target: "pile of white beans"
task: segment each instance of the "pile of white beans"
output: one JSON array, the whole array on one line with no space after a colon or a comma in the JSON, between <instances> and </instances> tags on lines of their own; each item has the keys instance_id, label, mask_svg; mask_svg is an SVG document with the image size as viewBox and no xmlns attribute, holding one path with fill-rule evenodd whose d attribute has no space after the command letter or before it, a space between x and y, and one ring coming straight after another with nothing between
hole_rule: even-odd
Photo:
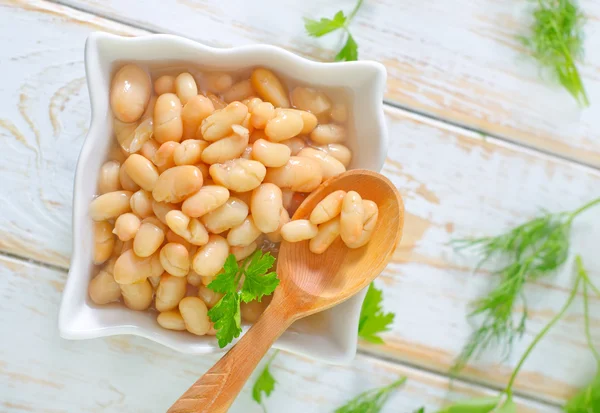
<instances>
[{"instance_id":1,"label":"pile of white beans","mask_svg":"<svg viewBox=\"0 0 600 413\"><path fill-rule=\"evenodd\" d=\"M94 222L94 261L99 271L89 284L89 296L94 303L102 305L122 300L132 310L158 310L157 323L166 329L188 331L196 335L215 334L206 312L222 297L206 287L221 270L228 255L233 253L239 262L259 248L271 247L283 238L291 242L310 239L311 252L322 253L339 235L349 247L356 248L367 242L377 218L377 207L372 201L363 201L356 192L336 191L323 200L307 220L290 221L290 217L306 195L327 179L345 171L351 160L351 151L345 145L347 111L344 103L333 103L323 91L299 86L290 91L272 71L262 68L253 69L249 77L241 80L230 74L218 73L163 75L152 81L150 73L137 65L126 64L113 75L110 96L117 144L101 168L98 185L98 196L90 203L89 214ZM254 322L268 304L264 301L242 304L242 318Z\"/></svg>"}]
</instances>

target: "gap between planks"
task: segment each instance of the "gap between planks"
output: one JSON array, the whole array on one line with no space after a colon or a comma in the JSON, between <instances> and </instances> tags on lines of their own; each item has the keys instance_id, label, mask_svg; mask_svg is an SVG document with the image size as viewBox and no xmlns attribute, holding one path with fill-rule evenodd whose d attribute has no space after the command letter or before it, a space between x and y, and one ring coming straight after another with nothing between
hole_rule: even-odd
<instances>
[{"instance_id":1,"label":"gap between planks","mask_svg":"<svg viewBox=\"0 0 600 413\"><path fill-rule=\"evenodd\" d=\"M403 105L399 103L387 99L383 99L383 105L416 115L424 119L436 122L440 122L477 135L480 138L490 138L498 142L508 143L517 147L523 148L536 153L541 154L570 163L584 166L596 170L600 170L600 166L596 166L590 163L573 159L555 152L530 145L516 139L512 139L507 136L486 132L468 124L462 123L441 117L437 115ZM125 18L117 18L114 16L94 10L90 7L72 5L62 0L40 0L40 3L53 3L58 4L65 8L74 10L84 14L95 16L116 23L153 34L165 33L168 34L175 34L174 32L166 31L162 28L149 24L143 25L131 19ZM222 48L222 46L204 42L208 46ZM320 60L312 58L310 59L319 61ZM192 36L191 40L196 40Z\"/></svg>"}]
</instances>

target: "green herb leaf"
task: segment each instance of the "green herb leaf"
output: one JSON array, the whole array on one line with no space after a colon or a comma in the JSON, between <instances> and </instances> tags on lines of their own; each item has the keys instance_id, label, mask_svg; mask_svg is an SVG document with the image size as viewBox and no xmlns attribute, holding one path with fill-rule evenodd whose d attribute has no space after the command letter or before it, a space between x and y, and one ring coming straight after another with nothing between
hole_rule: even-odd
<instances>
[{"instance_id":1,"label":"green herb leaf","mask_svg":"<svg viewBox=\"0 0 600 413\"><path fill-rule=\"evenodd\" d=\"M582 389L574 396L570 399L564 407L564 411L568 413L595 413L600 412L600 370L591 383Z\"/></svg>"},{"instance_id":2,"label":"green herb leaf","mask_svg":"<svg viewBox=\"0 0 600 413\"><path fill-rule=\"evenodd\" d=\"M249 302L253 300L261 301L263 296L272 294L275 289L280 283L275 272L266 273L273 266L275 259L271 254L267 253L263 255L261 251L257 250L252 256L249 264L245 270L245 278L241 293L243 302Z\"/></svg>"},{"instance_id":3,"label":"green herb leaf","mask_svg":"<svg viewBox=\"0 0 600 413\"><path fill-rule=\"evenodd\" d=\"M348 36L345 44L335 57L335 61L354 61L358 60L358 46L351 34L348 31Z\"/></svg>"},{"instance_id":4,"label":"green herb leaf","mask_svg":"<svg viewBox=\"0 0 600 413\"><path fill-rule=\"evenodd\" d=\"M382 291L378 289L371 282L361 309L358 331L359 336L365 340L377 344L382 344L385 342L377 335L388 330L395 317L395 313L384 313L382 307Z\"/></svg>"},{"instance_id":5,"label":"green herb leaf","mask_svg":"<svg viewBox=\"0 0 600 413\"><path fill-rule=\"evenodd\" d=\"M538 61L541 66L551 71L559 81L577 101L581 106L589 106L589 101L575 61L583 55L583 31L584 17L575 0L537 0L537 7L533 13L534 21L529 37L521 37L520 39Z\"/></svg>"},{"instance_id":6,"label":"green herb leaf","mask_svg":"<svg viewBox=\"0 0 600 413\"><path fill-rule=\"evenodd\" d=\"M225 294L231 292L235 292L237 289L237 281L239 274L240 269L233 254L230 254L227 258L225 262L223 270L207 287L216 292Z\"/></svg>"},{"instance_id":7,"label":"green herb leaf","mask_svg":"<svg viewBox=\"0 0 600 413\"><path fill-rule=\"evenodd\" d=\"M494 397L483 397L470 399L458 402L446 407L437 413L488 413L492 412L501 401L501 396L496 396Z\"/></svg>"},{"instance_id":8,"label":"green herb leaf","mask_svg":"<svg viewBox=\"0 0 600 413\"><path fill-rule=\"evenodd\" d=\"M240 295L236 292L231 292L224 295L216 305L208 311L208 315L214 325L218 342L220 348L224 347L241 334Z\"/></svg>"},{"instance_id":9,"label":"green herb leaf","mask_svg":"<svg viewBox=\"0 0 600 413\"><path fill-rule=\"evenodd\" d=\"M256 380L253 387L252 392L252 396L255 401L263 407L263 410L267 411L263 403L263 393L265 399L270 396L270 395L274 390L277 382L273 376L270 371L270 367L274 359L277 355L279 351L275 351Z\"/></svg>"},{"instance_id":10,"label":"green herb leaf","mask_svg":"<svg viewBox=\"0 0 600 413\"><path fill-rule=\"evenodd\" d=\"M307 32L310 36L316 37L320 37L331 32L344 27L346 23L346 17L342 11L338 11L332 19L326 18L321 18L319 21L307 18L304 19L305 23L305 28Z\"/></svg>"},{"instance_id":11,"label":"green herb leaf","mask_svg":"<svg viewBox=\"0 0 600 413\"><path fill-rule=\"evenodd\" d=\"M388 386L363 392L343 406L335 410L335 413L378 413L381 409L391 394L391 392L405 383L407 377L402 377Z\"/></svg>"},{"instance_id":12,"label":"green herb leaf","mask_svg":"<svg viewBox=\"0 0 600 413\"><path fill-rule=\"evenodd\" d=\"M426 408L422 407L418 409L413 412L414 413L425 413L425 409Z\"/></svg>"},{"instance_id":13,"label":"green herb leaf","mask_svg":"<svg viewBox=\"0 0 600 413\"><path fill-rule=\"evenodd\" d=\"M505 402L499 407L496 409L494 413L517 413L517 407L513 400L512 401L512 397L509 396Z\"/></svg>"},{"instance_id":14,"label":"green herb leaf","mask_svg":"<svg viewBox=\"0 0 600 413\"><path fill-rule=\"evenodd\" d=\"M471 359L492 346L501 346L505 358L509 354L514 340L522 335L525 330L527 314L527 306L522 293L524 285L529 281L549 274L561 266L567 259L570 244L569 237L572 220L584 211L600 203L598 198L574 211L554 214L548 214L525 223L499 236L455 241L457 249L470 248L477 250L482 257L477 268L492 258L499 258L508 263L492 271L500 278L499 283L487 296L475 301L470 317L480 317L482 320L467 342L452 368L452 373L457 374ZM514 314L515 308L520 301L523 305L525 311L519 316Z\"/></svg>"}]
</instances>

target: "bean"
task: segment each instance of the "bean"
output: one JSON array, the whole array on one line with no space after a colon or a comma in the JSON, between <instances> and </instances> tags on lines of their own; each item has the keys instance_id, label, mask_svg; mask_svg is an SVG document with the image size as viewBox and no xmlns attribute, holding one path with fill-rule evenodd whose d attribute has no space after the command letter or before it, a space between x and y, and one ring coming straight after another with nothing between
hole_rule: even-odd
<instances>
[{"instance_id":1,"label":"bean","mask_svg":"<svg viewBox=\"0 0 600 413\"><path fill-rule=\"evenodd\" d=\"M198 95L198 89L194 77L189 73L185 72L178 75L175 80L175 92L183 105L184 105L193 97Z\"/></svg>"},{"instance_id":2,"label":"bean","mask_svg":"<svg viewBox=\"0 0 600 413\"><path fill-rule=\"evenodd\" d=\"M347 192L342 190L338 190L329 194L316 205L310 215L310 221L316 225L326 222L336 217L341 213L343 201Z\"/></svg>"},{"instance_id":3,"label":"bean","mask_svg":"<svg viewBox=\"0 0 600 413\"><path fill-rule=\"evenodd\" d=\"M254 300L247 303L243 302L240 305L241 316L244 321L251 323L255 323L260 317L264 311L267 305L264 301L260 302Z\"/></svg>"},{"instance_id":4,"label":"bean","mask_svg":"<svg viewBox=\"0 0 600 413\"><path fill-rule=\"evenodd\" d=\"M133 193L129 191L113 191L99 196L90 203L89 212L90 217L95 221L102 221L116 218L117 217L122 214L130 211L130 199Z\"/></svg>"},{"instance_id":5,"label":"bean","mask_svg":"<svg viewBox=\"0 0 600 413\"><path fill-rule=\"evenodd\" d=\"M205 185L197 192L185 200L182 205L182 211L187 215L191 217L199 217L218 208L226 202L230 195L228 189L217 185Z\"/></svg>"},{"instance_id":6,"label":"bean","mask_svg":"<svg viewBox=\"0 0 600 413\"><path fill-rule=\"evenodd\" d=\"M178 310L172 310L159 313L157 317L157 321L160 326L166 329L178 331L185 331L186 329L185 323L181 314Z\"/></svg>"},{"instance_id":7,"label":"bean","mask_svg":"<svg viewBox=\"0 0 600 413\"><path fill-rule=\"evenodd\" d=\"M113 249L113 252L111 260L115 260L126 251L132 249L133 245L133 241L132 240L124 242L120 240L117 238L115 242L115 245ZM114 263L113 266L114 268Z\"/></svg>"},{"instance_id":8,"label":"bean","mask_svg":"<svg viewBox=\"0 0 600 413\"><path fill-rule=\"evenodd\" d=\"M156 293L155 306L158 311L161 312L172 310L177 308L181 300L185 297L187 288L187 282L185 276L183 277L174 276L167 274L162 274Z\"/></svg>"},{"instance_id":9,"label":"bean","mask_svg":"<svg viewBox=\"0 0 600 413\"><path fill-rule=\"evenodd\" d=\"M231 249L231 253L234 254L236 261L240 261L243 260L251 255L257 248L258 247L256 242L252 242L252 243L246 246L232 246Z\"/></svg>"},{"instance_id":10,"label":"bean","mask_svg":"<svg viewBox=\"0 0 600 413\"><path fill-rule=\"evenodd\" d=\"M376 203L372 201L368 200L363 200L362 202L364 210L363 221L363 229L358 239L354 242L346 245L350 248L358 248L363 246L369 241L371 237L378 219L378 208Z\"/></svg>"},{"instance_id":11,"label":"bean","mask_svg":"<svg viewBox=\"0 0 600 413\"><path fill-rule=\"evenodd\" d=\"M117 218L115 222L115 226L112 232L122 241L128 241L133 239L139 229L140 225L140 220L135 214L131 213L126 213L121 215Z\"/></svg>"},{"instance_id":12,"label":"bean","mask_svg":"<svg viewBox=\"0 0 600 413\"><path fill-rule=\"evenodd\" d=\"M238 82L222 94L223 98L225 102L230 103L236 101L241 101L248 98L254 94L254 90L250 81L248 80L243 80Z\"/></svg>"},{"instance_id":13,"label":"bean","mask_svg":"<svg viewBox=\"0 0 600 413\"><path fill-rule=\"evenodd\" d=\"M282 189L282 201L283 207L287 210L289 210L292 205L295 192L293 191L284 189L283 191Z\"/></svg>"},{"instance_id":14,"label":"bean","mask_svg":"<svg viewBox=\"0 0 600 413\"><path fill-rule=\"evenodd\" d=\"M192 244L189 242L184 238L176 233L172 230L169 229L167 232L165 237L168 243L175 243L183 245L188 251L192 248Z\"/></svg>"},{"instance_id":15,"label":"bean","mask_svg":"<svg viewBox=\"0 0 600 413\"><path fill-rule=\"evenodd\" d=\"M246 105L248 108L250 113L252 113L255 107L258 105L263 102L262 99L255 97L249 97L249 98L242 100L242 103Z\"/></svg>"},{"instance_id":16,"label":"bean","mask_svg":"<svg viewBox=\"0 0 600 413\"><path fill-rule=\"evenodd\" d=\"M290 139L298 135L303 129L304 125L302 119L297 113L280 111L275 117L268 121L264 129L265 133L269 139L274 142L279 142Z\"/></svg>"},{"instance_id":17,"label":"bean","mask_svg":"<svg viewBox=\"0 0 600 413\"><path fill-rule=\"evenodd\" d=\"M318 232L316 236L310 240L309 245L309 250L316 254L320 254L324 253L340 234L340 220L338 216L318 226Z\"/></svg>"},{"instance_id":18,"label":"bean","mask_svg":"<svg viewBox=\"0 0 600 413\"><path fill-rule=\"evenodd\" d=\"M248 108L240 102L232 102L223 109L217 110L205 119L202 122L200 128L201 133L204 140L212 142L224 138L232 133L232 125L237 124L239 125L246 117L248 113Z\"/></svg>"},{"instance_id":19,"label":"bean","mask_svg":"<svg viewBox=\"0 0 600 413\"><path fill-rule=\"evenodd\" d=\"M313 114L309 112L303 110L293 109L277 109L275 112L276 114L280 112L294 113L300 116L303 122L303 127L300 133L306 135L311 133L317 125L318 121L317 117Z\"/></svg>"},{"instance_id":20,"label":"bean","mask_svg":"<svg viewBox=\"0 0 600 413\"><path fill-rule=\"evenodd\" d=\"M98 182L98 192L101 194L120 190L121 188L119 176L120 163L116 161L108 161L101 166Z\"/></svg>"},{"instance_id":21,"label":"bean","mask_svg":"<svg viewBox=\"0 0 600 413\"><path fill-rule=\"evenodd\" d=\"M224 204L212 211L202 216L201 220L206 228L211 232L215 234L219 234L240 224L244 221L248 214L248 205L234 197L230 197Z\"/></svg>"},{"instance_id":22,"label":"bean","mask_svg":"<svg viewBox=\"0 0 600 413\"><path fill-rule=\"evenodd\" d=\"M288 212L285 208L282 208L280 212L279 224L276 230L272 232L266 234L268 240L274 243L278 243L282 241L281 228L290 221L290 216Z\"/></svg>"},{"instance_id":23,"label":"bean","mask_svg":"<svg viewBox=\"0 0 600 413\"><path fill-rule=\"evenodd\" d=\"M333 106L330 113L330 116L332 120L338 123L345 123L347 120L348 115L347 112L347 108L345 104L341 103L337 103L333 105Z\"/></svg>"},{"instance_id":24,"label":"bean","mask_svg":"<svg viewBox=\"0 0 600 413\"><path fill-rule=\"evenodd\" d=\"M110 94L110 102L113 113L117 119L123 122L135 122L141 117L145 110L149 100L151 92L151 81L149 76L143 69L136 65L132 64L128 64L119 69L114 76L112 80Z\"/></svg>"},{"instance_id":25,"label":"bean","mask_svg":"<svg viewBox=\"0 0 600 413\"><path fill-rule=\"evenodd\" d=\"M291 97L293 106L299 109L311 112L318 117L330 111L331 107L331 102L327 96L322 92L311 88L297 87L292 92Z\"/></svg>"},{"instance_id":26,"label":"bean","mask_svg":"<svg viewBox=\"0 0 600 413\"><path fill-rule=\"evenodd\" d=\"M173 155L173 159L176 165L191 165L198 164L201 160L201 156L203 151L209 144L202 140L191 139L187 139L175 148Z\"/></svg>"},{"instance_id":27,"label":"bean","mask_svg":"<svg viewBox=\"0 0 600 413\"><path fill-rule=\"evenodd\" d=\"M208 308L212 308L220 301L224 294L215 292L203 285L200 285L198 289L198 297L205 303Z\"/></svg>"},{"instance_id":28,"label":"bean","mask_svg":"<svg viewBox=\"0 0 600 413\"><path fill-rule=\"evenodd\" d=\"M212 102L214 107L215 107L215 110L219 110L225 108L228 104L217 96L211 93L209 93L205 96Z\"/></svg>"},{"instance_id":29,"label":"bean","mask_svg":"<svg viewBox=\"0 0 600 413\"><path fill-rule=\"evenodd\" d=\"M247 205L250 205L252 195L252 191L249 191L245 192L232 192L230 195L239 199Z\"/></svg>"},{"instance_id":30,"label":"bean","mask_svg":"<svg viewBox=\"0 0 600 413\"><path fill-rule=\"evenodd\" d=\"M88 293L92 301L97 304L102 305L117 301L121 295L121 290L119 286L115 281L113 275L107 271L101 270L90 282L88 288Z\"/></svg>"},{"instance_id":31,"label":"bean","mask_svg":"<svg viewBox=\"0 0 600 413\"><path fill-rule=\"evenodd\" d=\"M138 257L148 257L155 253L161 245L164 240L164 233L163 229L152 223L148 222L143 222L140 226L138 231L134 238L133 246L133 250Z\"/></svg>"},{"instance_id":32,"label":"bean","mask_svg":"<svg viewBox=\"0 0 600 413\"><path fill-rule=\"evenodd\" d=\"M158 168L159 174L170 168L175 167L174 157L174 153L181 143L170 141L162 144L156 152L152 161Z\"/></svg>"},{"instance_id":33,"label":"bean","mask_svg":"<svg viewBox=\"0 0 600 413\"><path fill-rule=\"evenodd\" d=\"M251 115L252 114L248 113L243 121L242 120L241 126L242 126L248 130L250 134L255 130L254 126L252 125L250 121L251 119Z\"/></svg>"},{"instance_id":34,"label":"bean","mask_svg":"<svg viewBox=\"0 0 600 413\"><path fill-rule=\"evenodd\" d=\"M151 276L162 273L163 271L158 254L147 257L140 257L134 253L134 250L130 249L121 254L116 260L113 273L115 281L120 284L132 284L142 281Z\"/></svg>"},{"instance_id":35,"label":"bean","mask_svg":"<svg viewBox=\"0 0 600 413\"><path fill-rule=\"evenodd\" d=\"M153 163L141 155L135 154L131 154L123 165L128 176L138 185L143 189L147 191L152 191L159 177L159 173Z\"/></svg>"},{"instance_id":36,"label":"bean","mask_svg":"<svg viewBox=\"0 0 600 413\"><path fill-rule=\"evenodd\" d=\"M215 93L219 93L223 92L228 89L233 85L233 79L231 75L224 73L211 73L206 76L206 86L208 90Z\"/></svg>"},{"instance_id":37,"label":"bean","mask_svg":"<svg viewBox=\"0 0 600 413\"><path fill-rule=\"evenodd\" d=\"M361 196L356 191L348 191L344 198L340 218L340 234L342 239L346 245L353 244L357 242L363 230L363 224L364 208Z\"/></svg>"},{"instance_id":38,"label":"bean","mask_svg":"<svg viewBox=\"0 0 600 413\"><path fill-rule=\"evenodd\" d=\"M244 159L252 160L252 156L253 146L251 145L247 145L244 151L240 157Z\"/></svg>"},{"instance_id":39,"label":"bean","mask_svg":"<svg viewBox=\"0 0 600 413\"><path fill-rule=\"evenodd\" d=\"M140 154L150 160L154 162L155 153L156 154L160 147L160 145L153 139L149 139L149 140L145 142L142 146L140 150Z\"/></svg>"},{"instance_id":40,"label":"bean","mask_svg":"<svg viewBox=\"0 0 600 413\"><path fill-rule=\"evenodd\" d=\"M157 95L161 95L167 93L175 93L175 77L170 75L163 75L156 79L154 83L154 90Z\"/></svg>"},{"instance_id":41,"label":"bean","mask_svg":"<svg viewBox=\"0 0 600 413\"><path fill-rule=\"evenodd\" d=\"M122 295L123 295L124 302L127 307L134 310L141 311L148 309L152 303L153 289L149 281L146 279L137 283L124 285L120 285Z\"/></svg>"},{"instance_id":42,"label":"bean","mask_svg":"<svg viewBox=\"0 0 600 413\"><path fill-rule=\"evenodd\" d=\"M132 212L141 218L145 218L153 215L152 204L153 199L150 192L146 191L140 189L140 190L134 193L133 194L130 199L130 205Z\"/></svg>"},{"instance_id":43,"label":"bean","mask_svg":"<svg viewBox=\"0 0 600 413\"><path fill-rule=\"evenodd\" d=\"M152 192L153 198L159 202L166 202L175 203L180 202L190 195L196 192L202 187L203 179L201 171L197 167L189 165L184 165L171 168L161 173Z\"/></svg>"},{"instance_id":44,"label":"bean","mask_svg":"<svg viewBox=\"0 0 600 413\"><path fill-rule=\"evenodd\" d=\"M234 133L229 136L212 143L202 152L201 157L202 161L208 164L222 163L239 157L242 155L248 143L249 137L249 133L247 129L239 125L232 125L235 129Z\"/></svg>"},{"instance_id":45,"label":"bean","mask_svg":"<svg viewBox=\"0 0 600 413\"><path fill-rule=\"evenodd\" d=\"M179 304L179 310L184 320L186 328L190 333L201 336L206 335L210 328L210 321L207 313L208 309L205 303L199 297L184 297Z\"/></svg>"},{"instance_id":46,"label":"bean","mask_svg":"<svg viewBox=\"0 0 600 413\"><path fill-rule=\"evenodd\" d=\"M208 232L201 222L196 218L191 218L180 211L176 210L169 212L166 216L166 220L170 229L178 235L182 237L187 241L194 245L204 245L208 242L209 238Z\"/></svg>"},{"instance_id":47,"label":"bean","mask_svg":"<svg viewBox=\"0 0 600 413\"><path fill-rule=\"evenodd\" d=\"M306 146L306 142L302 138L298 137L295 137L290 139L282 141L279 143L286 145L291 151L291 156L295 156Z\"/></svg>"},{"instance_id":48,"label":"bean","mask_svg":"<svg viewBox=\"0 0 600 413\"><path fill-rule=\"evenodd\" d=\"M350 150L345 146L341 144L331 143L333 144L319 145L312 145L313 148L323 151L327 153L339 161L343 164L345 168L348 168L352 158L352 154Z\"/></svg>"},{"instance_id":49,"label":"bean","mask_svg":"<svg viewBox=\"0 0 600 413\"><path fill-rule=\"evenodd\" d=\"M231 191L240 192L246 192L258 187L265 177L266 169L264 165L257 161L242 159L241 158L228 161L222 164L215 164L211 165L209 172L214 182L225 187Z\"/></svg>"},{"instance_id":50,"label":"bean","mask_svg":"<svg viewBox=\"0 0 600 413\"><path fill-rule=\"evenodd\" d=\"M282 202L282 191L277 185L270 183L264 183L253 191L250 205L251 211L255 224L259 230L265 233L269 233L274 231L279 227L280 213L283 205Z\"/></svg>"},{"instance_id":51,"label":"bean","mask_svg":"<svg viewBox=\"0 0 600 413\"><path fill-rule=\"evenodd\" d=\"M154 138L157 142L162 143L169 141L179 142L182 138L183 130L183 126L181 117L182 105L178 96L172 93L167 93L159 96L154 109Z\"/></svg>"},{"instance_id":52,"label":"bean","mask_svg":"<svg viewBox=\"0 0 600 413\"><path fill-rule=\"evenodd\" d=\"M149 281L154 291L156 292L157 289L160 281L161 279L161 275L157 275L159 276L154 276L148 277L148 281Z\"/></svg>"},{"instance_id":53,"label":"bean","mask_svg":"<svg viewBox=\"0 0 600 413\"><path fill-rule=\"evenodd\" d=\"M260 139L253 143L252 152L252 157L268 167L280 167L286 164L291 155L291 149L286 145L279 143L273 143L262 139Z\"/></svg>"},{"instance_id":54,"label":"bean","mask_svg":"<svg viewBox=\"0 0 600 413\"><path fill-rule=\"evenodd\" d=\"M286 88L272 71L264 68L256 68L251 75L251 83L260 98L273 104L274 106L286 108L290 107L290 103L288 99L288 93Z\"/></svg>"},{"instance_id":55,"label":"bean","mask_svg":"<svg viewBox=\"0 0 600 413\"><path fill-rule=\"evenodd\" d=\"M299 192L311 192L319 186L322 180L322 172L319 163L313 159L305 157L291 156L286 165L278 168L270 168L267 172L264 181L269 183L273 183L283 189L288 189Z\"/></svg>"},{"instance_id":56,"label":"bean","mask_svg":"<svg viewBox=\"0 0 600 413\"><path fill-rule=\"evenodd\" d=\"M154 225L159 228L164 232L166 232L168 228L166 224L161 221L155 216L145 217L141 222L141 224L148 223Z\"/></svg>"},{"instance_id":57,"label":"bean","mask_svg":"<svg viewBox=\"0 0 600 413\"><path fill-rule=\"evenodd\" d=\"M326 152L311 148L303 148L297 156L311 158L319 163L322 172L323 180L325 180L338 175L346 171L346 169L342 163L335 158L326 153Z\"/></svg>"},{"instance_id":58,"label":"bean","mask_svg":"<svg viewBox=\"0 0 600 413\"><path fill-rule=\"evenodd\" d=\"M318 233L318 229L316 225L312 224L309 220L302 219L298 220L291 221L281 227L281 235L285 241L292 242L297 242L310 239L315 237Z\"/></svg>"},{"instance_id":59,"label":"bean","mask_svg":"<svg viewBox=\"0 0 600 413\"><path fill-rule=\"evenodd\" d=\"M253 216L248 216L242 223L234 227L228 232L227 236L227 240L230 246L245 246L249 245L257 239L262 233L256 226L252 217Z\"/></svg>"},{"instance_id":60,"label":"bean","mask_svg":"<svg viewBox=\"0 0 600 413\"><path fill-rule=\"evenodd\" d=\"M152 202L152 208L154 213L161 223L167 224L166 217L167 213L173 210L179 210L177 205L165 202L158 202L154 200Z\"/></svg>"},{"instance_id":61,"label":"bean","mask_svg":"<svg viewBox=\"0 0 600 413\"><path fill-rule=\"evenodd\" d=\"M129 124L125 125L120 128L116 120L114 124L116 138L121 147L126 154L135 153L141 150L144 143L151 139L154 130L152 118L142 120L140 123Z\"/></svg>"},{"instance_id":62,"label":"bean","mask_svg":"<svg viewBox=\"0 0 600 413\"><path fill-rule=\"evenodd\" d=\"M160 252L160 261L165 271L174 276L179 277L185 277L189 271L190 265L189 253L185 246L175 243L168 243L163 246Z\"/></svg>"},{"instance_id":63,"label":"bean","mask_svg":"<svg viewBox=\"0 0 600 413\"><path fill-rule=\"evenodd\" d=\"M342 142L345 138L346 134L345 129L341 126L334 124L320 124L314 129L310 135L311 140L319 144L327 144L338 143Z\"/></svg>"},{"instance_id":64,"label":"bean","mask_svg":"<svg viewBox=\"0 0 600 413\"><path fill-rule=\"evenodd\" d=\"M195 138L197 134L201 122L214 112L215 109L213 104L207 97L200 95L193 95L185 104L182 110L181 116L182 120L183 132L182 138L183 140Z\"/></svg>"},{"instance_id":65,"label":"bean","mask_svg":"<svg viewBox=\"0 0 600 413\"><path fill-rule=\"evenodd\" d=\"M198 250L194 256L192 265L195 272L201 276L208 277L217 275L221 270L229 253L229 246L227 243L226 239L218 235L210 235L208 243Z\"/></svg>"},{"instance_id":66,"label":"bean","mask_svg":"<svg viewBox=\"0 0 600 413\"><path fill-rule=\"evenodd\" d=\"M262 102L257 104L252 108L251 115L251 123L255 128L260 129L264 129L268 121L275 117L275 109L273 105L269 102Z\"/></svg>"},{"instance_id":67,"label":"bean","mask_svg":"<svg viewBox=\"0 0 600 413\"><path fill-rule=\"evenodd\" d=\"M124 166L120 168L119 173L119 177L121 185L125 190L129 191L134 192L140 189L140 187L128 174L125 167Z\"/></svg>"},{"instance_id":68,"label":"bean","mask_svg":"<svg viewBox=\"0 0 600 413\"><path fill-rule=\"evenodd\" d=\"M267 140L268 138L264 132L264 130L254 130L250 135L249 143L253 143L260 139L262 139Z\"/></svg>"},{"instance_id":69,"label":"bean","mask_svg":"<svg viewBox=\"0 0 600 413\"><path fill-rule=\"evenodd\" d=\"M192 269L190 271L186 277L187 281L187 283L193 286L197 287L201 285L202 283L202 278L199 274L195 273Z\"/></svg>"},{"instance_id":70,"label":"bean","mask_svg":"<svg viewBox=\"0 0 600 413\"><path fill-rule=\"evenodd\" d=\"M94 264L100 264L109 259L112 254L115 242L112 232L113 229L111 224L107 221L93 222L94 240L94 258L93 260Z\"/></svg>"}]
</instances>

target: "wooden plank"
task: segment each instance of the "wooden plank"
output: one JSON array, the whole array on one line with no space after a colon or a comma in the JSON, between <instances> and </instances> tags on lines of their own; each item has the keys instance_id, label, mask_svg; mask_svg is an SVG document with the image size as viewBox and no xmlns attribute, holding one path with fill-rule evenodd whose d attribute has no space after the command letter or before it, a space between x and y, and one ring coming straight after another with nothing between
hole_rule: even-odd
<instances>
[{"instance_id":1,"label":"wooden plank","mask_svg":"<svg viewBox=\"0 0 600 413\"><path fill-rule=\"evenodd\" d=\"M535 61L527 56L516 37L527 34L531 19L530 2L483 1L457 0L450 7L446 0L403 2L378 0L365 2L352 25L352 32L360 46L360 58L381 61L388 68L388 85L386 98L389 102L513 141L584 162L591 165L600 166L600 142L595 133L600 127L600 79L596 74L600 68L600 55L592 53L600 40L600 3L589 0L579 1L588 18L585 29L586 63L581 66L581 73L593 106L581 111L570 95L547 75L542 79ZM293 0L262 0L250 3L240 0L215 1L205 0L148 0L143 8L134 2L114 0L58 0L70 5L158 32L172 33L193 38L210 45L231 46L252 43L274 44L315 59L331 60L343 41L337 33L319 40L309 38L304 31L302 17L332 16L339 10L349 11L355 2L347 0L297 2Z\"/></svg>"},{"instance_id":2,"label":"wooden plank","mask_svg":"<svg viewBox=\"0 0 600 413\"><path fill-rule=\"evenodd\" d=\"M385 288L386 308L398 314L393 330L386 336L387 346L367 349L385 356L442 372L446 371L469 334L470 328L464 319L469 302L487 290L492 280L486 272L471 276L469 270L475 260L459 259L446 244L454 236L491 234L505 229L534 215L542 206L550 210L571 209L590 199L600 186L599 172L394 109L387 109L387 117L392 143L384 171L400 188L406 200L407 214L406 233L393 261L379 282ZM82 59L85 35L98 28L135 35L139 31L57 5L41 3L25 8L5 5L0 11L14 26L0 29L0 34L14 38L0 53L0 63L6 72L0 90L5 98L0 103L2 117L6 125L0 132L7 145L0 153L0 163L5 180L1 188L0 250L66 268L70 257L72 176L76 160L89 120L89 111ZM561 401L593 375L591 357L583 348L580 309L562 324L526 365L517 390L548 400ZM531 318L527 335L516 347L515 356L566 299L570 283L568 266L555 278L550 278L528 288ZM594 233L600 232L597 212L589 212L576 222L573 250L582 252L589 262L593 260ZM513 357L497 367L490 361L480 363L466 371L468 378L501 387L515 362ZM599 263L594 263L593 275L600 273ZM27 28L33 21L36 27L35 34ZM546 362L550 354L554 363Z\"/></svg>"},{"instance_id":3,"label":"wooden plank","mask_svg":"<svg viewBox=\"0 0 600 413\"><path fill-rule=\"evenodd\" d=\"M46 268L0 256L0 325L11 338L0 340L0 410L7 413L28 412L163 412L195 380L217 360L219 355L199 357L179 354L147 340L125 336L84 341L64 341L58 335L56 323L60 298L65 279L65 272ZM447 378L359 355L352 365L345 367L333 367L282 352L275 361L272 370L278 382L277 389L267 403L269 411L301 412L329 412L362 391L389 383L401 376L408 376L408 385L393 395L383 412L408 412L424 405L433 412L449 401L492 393L479 387L460 382L454 382L451 390ZM251 385L247 385L231 410L232 413L257 413L263 410L251 400ZM520 400L520 412L559 412L554 407Z\"/></svg>"}]
</instances>

